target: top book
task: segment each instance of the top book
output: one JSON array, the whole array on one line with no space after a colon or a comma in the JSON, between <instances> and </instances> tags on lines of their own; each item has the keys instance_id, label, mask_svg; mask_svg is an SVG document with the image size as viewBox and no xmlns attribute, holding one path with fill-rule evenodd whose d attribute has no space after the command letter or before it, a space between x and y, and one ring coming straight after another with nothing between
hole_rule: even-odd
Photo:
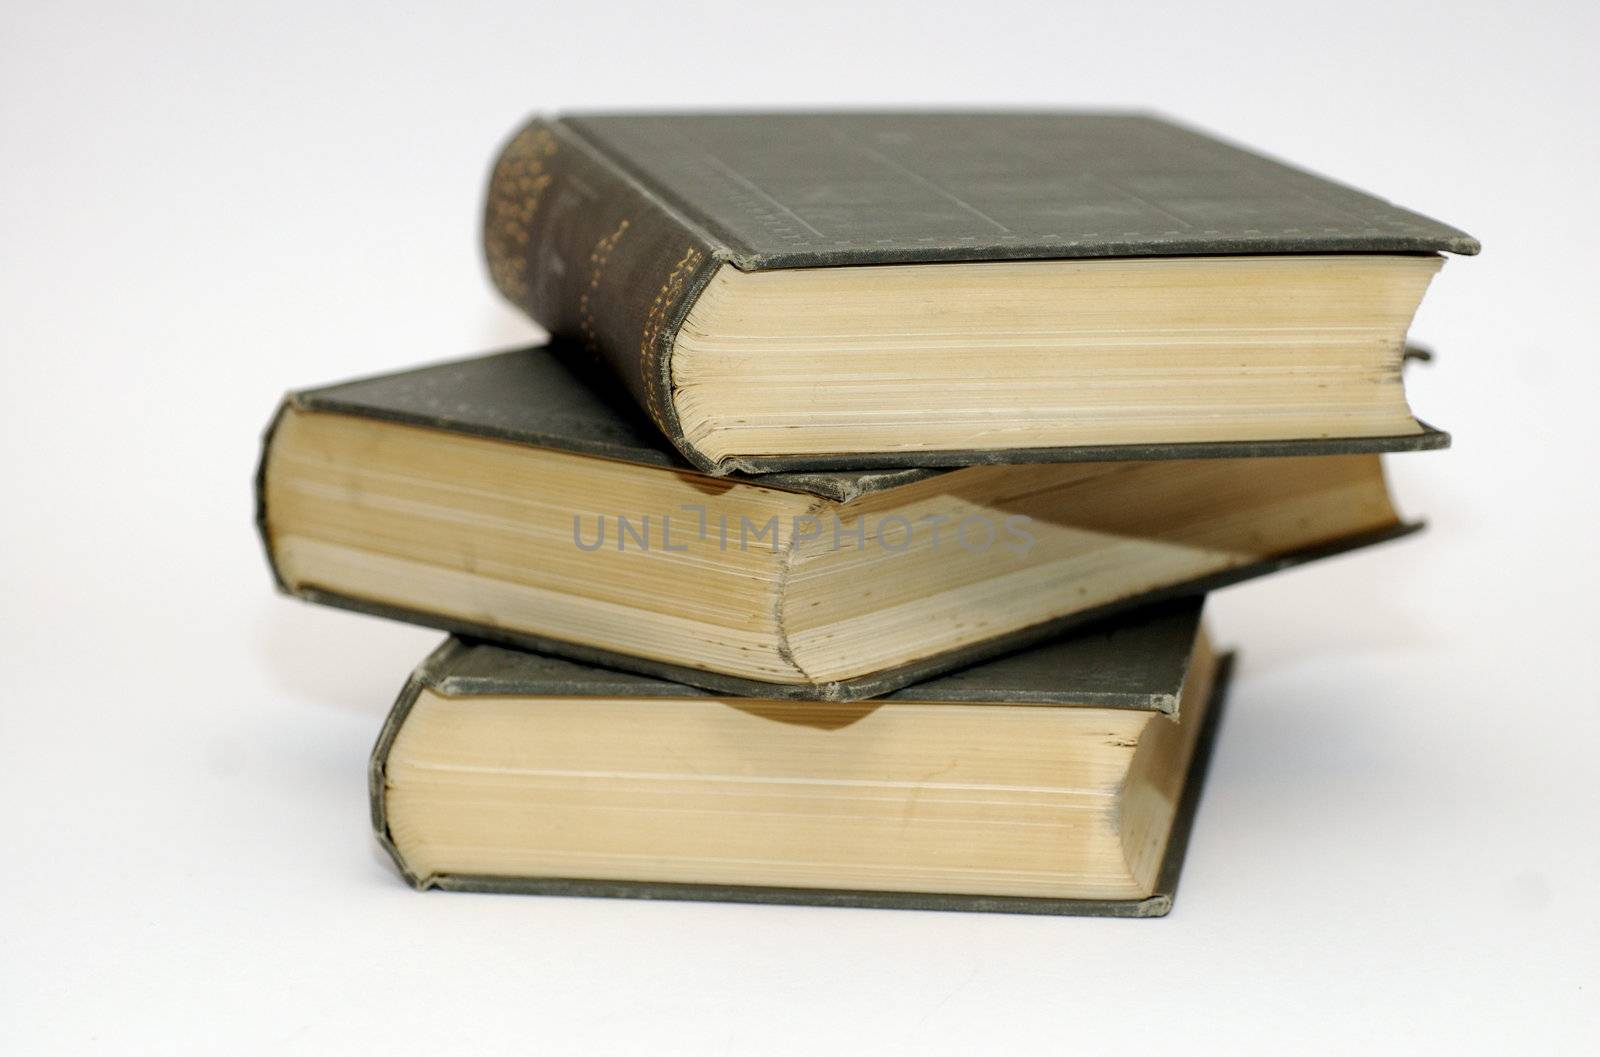
<instances>
[{"instance_id":1,"label":"top book","mask_svg":"<svg viewBox=\"0 0 1600 1057\"><path fill-rule=\"evenodd\" d=\"M556 335L574 338L605 363L690 463L711 473L1053 461L1133 445L1183 449L1239 441L1412 437L1425 431L1408 409L1400 377L1406 330L1444 252L1475 254L1479 244L1461 231L1346 187L1152 116L1102 113L858 113L588 115L532 120L501 152L488 191L483 238L492 279L507 298Z\"/></svg>"}]
</instances>

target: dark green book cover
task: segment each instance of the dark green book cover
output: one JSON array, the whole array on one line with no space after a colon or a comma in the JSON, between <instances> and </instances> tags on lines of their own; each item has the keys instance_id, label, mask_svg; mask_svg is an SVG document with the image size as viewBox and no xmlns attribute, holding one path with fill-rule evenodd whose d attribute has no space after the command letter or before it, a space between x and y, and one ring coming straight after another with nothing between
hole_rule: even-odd
<instances>
[{"instance_id":1,"label":"dark green book cover","mask_svg":"<svg viewBox=\"0 0 1600 1057\"><path fill-rule=\"evenodd\" d=\"M692 463L709 472L1043 461L1084 456L1058 447L952 452L905 451L712 458L685 437L674 402L671 358L677 331L711 277L725 264L745 272L881 264L1236 255L1476 253L1477 242L1461 231L1375 197L1159 118L1141 114L1020 111L995 113L596 114L534 119L504 147L489 186L483 237L491 276L503 295L553 333L575 339L605 361L640 408Z\"/></svg>"},{"instance_id":2,"label":"dark green book cover","mask_svg":"<svg viewBox=\"0 0 1600 1057\"><path fill-rule=\"evenodd\" d=\"M386 797L386 768L392 747L423 690L453 698L674 698L715 696L687 685L453 637L421 663L402 690L373 749L369 771L372 822L376 836L406 880L415 887L477 892L799 904L805 905L1135 917L1162 916L1171 909L1222 711L1233 655L1220 655L1151 896L1139 900L1072 899L586 879L570 877L418 876L407 866L390 833ZM1192 599L1155 606L1085 628L1076 634L895 692L880 701L943 702L1000 702L1035 706L1122 709L1176 715L1199 636L1203 599Z\"/></svg>"}]
</instances>

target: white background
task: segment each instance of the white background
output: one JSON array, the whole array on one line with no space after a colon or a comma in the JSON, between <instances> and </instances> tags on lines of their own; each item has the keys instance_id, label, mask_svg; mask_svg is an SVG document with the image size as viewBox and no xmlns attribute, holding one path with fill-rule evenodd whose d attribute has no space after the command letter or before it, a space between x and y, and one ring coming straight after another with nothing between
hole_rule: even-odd
<instances>
[{"instance_id":1,"label":"white background","mask_svg":"<svg viewBox=\"0 0 1600 1057\"><path fill-rule=\"evenodd\" d=\"M0 431L0 533L0 1051L8 1053L897 1053L1600 1052L1600 806L1593 766L1600 726L1596 455L1597 15L1593 4L1276 4L761 3L336 5L285 0L267 5L7 3L0 17ZM276 598L251 527L250 483L258 436L282 390L527 340L537 333L491 294L476 249L480 192L494 149L528 111L565 108L859 104L1114 104L1161 109L1465 227L1486 244L1483 257L1449 261L1413 330L1441 359L1411 375L1415 409L1456 434L1454 450L1391 460L1404 509L1434 521L1424 537L1228 591L1211 603L1216 630L1245 657L1174 916L1149 922L414 894L400 883L367 834L364 759L393 693L437 635Z\"/></svg>"}]
</instances>

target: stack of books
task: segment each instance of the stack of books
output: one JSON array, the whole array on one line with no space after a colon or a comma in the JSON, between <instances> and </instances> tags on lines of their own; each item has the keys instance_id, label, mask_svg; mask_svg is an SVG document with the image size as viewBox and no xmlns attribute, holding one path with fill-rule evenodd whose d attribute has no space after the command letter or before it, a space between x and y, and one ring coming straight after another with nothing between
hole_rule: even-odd
<instances>
[{"instance_id":1,"label":"stack of books","mask_svg":"<svg viewBox=\"0 0 1600 1057\"><path fill-rule=\"evenodd\" d=\"M425 888L1150 916L1169 910L1230 666L1201 627L1206 591L1416 531L1392 506L1379 453L1444 448L1449 437L1412 417L1401 382L1408 326L1445 253L1476 253L1469 235L1373 197L1157 118L1123 113L601 115L534 120L508 143L492 171L483 232L490 274L502 294L556 336L549 343L290 394L269 427L258 477L258 522L279 587L298 598L450 631L407 682L378 740L370 771L373 824L406 880Z\"/></svg>"}]
</instances>

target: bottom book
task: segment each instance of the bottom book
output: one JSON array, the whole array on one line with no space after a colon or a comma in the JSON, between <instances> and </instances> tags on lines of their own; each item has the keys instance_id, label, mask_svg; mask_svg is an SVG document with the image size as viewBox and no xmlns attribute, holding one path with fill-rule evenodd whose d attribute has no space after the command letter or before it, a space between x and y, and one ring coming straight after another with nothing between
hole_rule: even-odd
<instances>
[{"instance_id":1,"label":"bottom book","mask_svg":"<svg viewBox=\"0 0 1600 1057\"><path fill-rule=\"evenodd\" d=\"M1201 622L1201 600L1141 610L1058 641L860 703L729 698L669 682L452 637L414 672L388 718L371 758L370 783L374 829L407 880L416 886L470 891L1137 917L1161 916L1170 910L1221 711L1232 656L1214 653Z\"/></svg>"}]
</instances>

